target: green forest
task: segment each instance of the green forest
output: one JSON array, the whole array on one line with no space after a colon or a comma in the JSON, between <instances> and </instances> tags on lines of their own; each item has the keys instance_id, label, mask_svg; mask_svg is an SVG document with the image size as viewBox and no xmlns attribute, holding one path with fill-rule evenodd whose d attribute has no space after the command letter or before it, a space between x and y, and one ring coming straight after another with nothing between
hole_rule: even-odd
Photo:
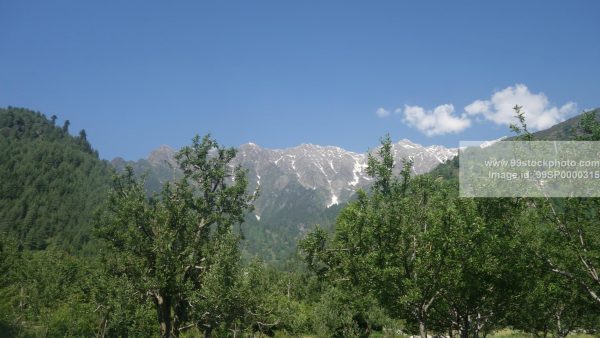
<instances>
[{"instance_id":1,"label":"green forest","mask_svg":"<svg viewBox=\"0 0 600 338\"><path fill-rule=\"evenodd\" d=\"M382 137L380 150L369 156L367 172L374 182L368 191L359 190L354 199L340 209L333 230L315 225L298 243L297 255L283 267L243 254L245 218L259 192L249 189L244 168L230 166L237 150L220 145L212 136L197 136L175 156L183 176L148 192L143 175L130 167L118 172L92 148L83 129L72 137L68 121L56 126L57 117L21 108L0 108L0 337L386 337L433 336L456 337L600 337L600 198L459 198L456 157L426 175L411 175L411 162L394 163L390 137ZM600 125L593 111L586 114L560 138L600 141ZM510 126L517 139L536 140L537 134L530 134L522 108L514 107L521 124ZM400 166L400 175L392 174Z\"/></svg>"}]
</instances>

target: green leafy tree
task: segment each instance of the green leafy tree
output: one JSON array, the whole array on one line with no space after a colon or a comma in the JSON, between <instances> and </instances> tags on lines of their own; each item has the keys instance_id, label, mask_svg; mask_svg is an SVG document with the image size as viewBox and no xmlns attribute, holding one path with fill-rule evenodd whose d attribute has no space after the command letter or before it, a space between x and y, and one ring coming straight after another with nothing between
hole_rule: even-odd
<instances>
[{"instance_id":1,"label":"green leafy tree","mask_svg":"<svg viewBox=\"0 0 600 338\"><path fill-rule=\"evenodd\" d=\"M566 278L579 285L598 306L600 306L600 236L600 198L591 198L572 197L568 198L553 198L531 199L530 203L535 206L538 213L537 221L541 223L539 240L533 242L538 257L543 260L552 271ZM579 128L583 133L575 138L584 141L600 141L600 123L596 119L595 112L585 113L579 124ZM517 105L515 110L521 126L511 126L520 139L533 140L533 136L527 131L524 114Z\"/></svg>"},{"instance_id":2,"label":"green leafy tree","mask_svg":"<svg viewBox=\"0 0 600 338\"><path fill-rule=\"evenodd\" d=\"M540 222L548 228L539 233L544 236L532 243L537 247L537 254L547 265L551 271L579 285L584 292L600 307L600 277L599 273L600 265L600 198L567 198L565 199L558 199L538 201L538 207L541 212Z\"/></svg>"},{"instance_id":3,"label":"green leafy tree","mask_svg":"<svg viewBox=\"0 0 600 338\"><path fill-rule=\"evenodd\" d=\"M125 276L136 292L154 305L162 338L176 336L187 327L198 326L208 335L218 322L228 320L229 307L235 299L226 300L227 306L214 305L219 297L226 297L236 277L237 244L238 240L232 237L234 224L243 222L244 214L250 210L255 196L246 192L247 181L243 169L229 165L236 153L233 148L223 148L213 139L208 136L201 138L195 137L191 146L185 147L176 155L185 178L174 184L166 183L160 194L148 197L142 181L136 179L131 169L114 179L114 187L110 194L107 208L96 225L97 235L106 242L110 273ZM213 278L225 284L217 286Z\"/></svg>"},{"instance_id":4,"label":"green leafy tree","mask_svg":"<svg viewBox=\"0 0 600 338\"><path fill-rule=\"evenodd\" d=\"M394 163L390 140L388 136L382 142L378 158L370 155L368 173L376 179L371 194L359 192L357 201L352 203L339 214L333 239L326 244L327 239L321 229L307 236L301 245L309 267L350 294L361 294L365 297L373 296L394 318L408 318L416 324L422 337L426 337L431 313L435 303L440 299L444 289L442 282L448 245L443 239L444 228L449 224L445 214L448 191L441 181L437 181L425 176L411 178L411 163L405 161L399 177L392 175Z\"/></svg>"},{"instance_id":5,"label":"green leafy tree","mask_svg":"<svg viewBox=\"0 0 600 338\"><path fill-rule=\"evenodd\" d=\"M598 272L600 265L600 198L591 198L571 197L567 198L536 198L524 199L528 208L522 211L524 221L520 223L522 230L519 235L528 253L522 263L528 263L530 268L521 272L522 285L521 309L516 311L517 315L512 318L513 323L532 333L546 335L549 331L558 337L564 337L572 330L583 327L594 328L598 325L598 315L600 311L600 279ZM570 136L578 140L589 141L600 141L600 124L597 120L594 112L584 113L578 125L579 134ZM530 141L535 140L535 136L527 131L524 114L517 105L515 110L521 126L512 128L517 134L517 139ZM537 274L531 277L530 273L537 270Z\"/></svg>"},{"instance_id":6,"label":"green leafy tree","mask_svg":"<svg viewBox=\"0 0 600 338\"><path fill-rule=\"evenodd\" d=\"M507 307L521 286L521 276L529 273L526 267L529 262L523 259L522 242L517 239L518 232L524 208L522 201L514 199L478 199L453 197L449 202L445 213L448 225L442 235L449 248L446 257L446 267L443 279L444 290L442 304L436 309L439 313L438 324L447 331L458 331L461 337L473 337L484 336L502 324Z\"/></svg>"},{"instance_id":7,"label":"green leafy tree","mask_svg":"<svg viewBox=\"0 0 600 338\"><path fill-rule=\"evenodd\" d=\"M598 319L597 313L594 309L594 305L578 285L549 271L538 262L536 266L531 269L532 275L522 275L523 284L514 297L515 301L508 305L507 321L515 328L528 332L537 337L545 337L549 335L556 337L565 337L574 330L584 328L593 329Z\"/></svg>"},{"instance_id":8,"label":"green leafy tree","mask_svg":"<svg viewBox=\"0 0 600 338\"><path fill-rule=\"evenodd\" d=\"M43 336L56 337L79 336L93 336L99 332L100 313L95 311L91 296L97 291L98 267L93 259L83 259L53 248L36 251L23 250L16 242L8 236L0 239L0 269L2 273L0 280L0 336Z\"/></svg>"}]
</instances>

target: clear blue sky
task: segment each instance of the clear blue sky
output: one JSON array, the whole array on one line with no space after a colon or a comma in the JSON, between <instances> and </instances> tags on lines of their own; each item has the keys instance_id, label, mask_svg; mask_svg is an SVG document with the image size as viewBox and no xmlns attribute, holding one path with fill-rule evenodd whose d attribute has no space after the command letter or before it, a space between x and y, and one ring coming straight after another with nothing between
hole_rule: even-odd
<instances>
[{"instance_id":1,"label":"clear blue sky","mask_svg":"<svg viewBox=\"0 0 600 338\"><path fill-rule=\"evenodd\" d=\"M72 121L72 134L83 128L104 159L119 156L136 160L163 143L178 147L188 144L194 134L211 132L221 143L234 146L251 141L265 147L280 148L306 143L338 146L361 152L376 145L380 137L389 131L394 140L407 138L419 143L457 146L459 140L491 139L509 133L502 117L513 96L533 106L542 102L535 118L541 122L566 118L587 108L600 106L600 1L187 1L4 1L0 1L0 106L22 106ZM482 104L466 112L465 108L478 99Z\"/></svg>"}]
</instances>

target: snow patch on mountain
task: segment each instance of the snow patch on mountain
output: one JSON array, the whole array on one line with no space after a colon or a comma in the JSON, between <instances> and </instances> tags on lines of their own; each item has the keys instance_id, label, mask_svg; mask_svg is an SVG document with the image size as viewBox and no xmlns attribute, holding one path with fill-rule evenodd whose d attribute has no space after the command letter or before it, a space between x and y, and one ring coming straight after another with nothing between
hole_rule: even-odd
<instances>
[{"instance_id":1,"label":"snow patch on mountain","mask_svg":"<svg viewBox=\"0 0 600 338\"><path fill-rule=\"evenodd\" d=\"M327 209L328 208L334 205L338 205L339 204L338 199L338 197L334 194L332 194L330 203L327 205Z\"/></svg>"}]
</instances>

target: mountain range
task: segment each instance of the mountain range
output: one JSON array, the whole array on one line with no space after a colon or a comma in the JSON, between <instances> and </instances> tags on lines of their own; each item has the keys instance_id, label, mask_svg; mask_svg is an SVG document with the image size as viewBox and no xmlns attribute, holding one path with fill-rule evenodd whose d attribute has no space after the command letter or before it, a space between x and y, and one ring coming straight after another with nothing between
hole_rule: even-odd
<instances>
[{"instance_id":1,"label":"mountain range","mask_svg":"<svg viewBox=\"0 0 600 338\"><path fill-rule=\"evenodd\" d=\"M255 211L247 216L243 232L247 238L245 249L250 255L258 255L271 261L283 261L293 253L297 239L313 226L318 223L327 228L331 227L341 206L349 201L357 190L368 188L371 179L366 173L368 153L357 153L333 146L325 146L306 144L284 149L270 149L261 147L253 143L240 145L232 165L240 165L247 170L250 190L259 190L259 196L255 203ZM157 191L163 182L176 179L181 176L174 159L176 151L168 146L161 146L144 159L136 161L126 161L121 158L115 158L111 163L118 169L122 169L127 165L132 166L137 173L147 173L146 183L149 191ZM457 155L457 149L434 145L426 147L404 139L392 145L397 164L404 159L412 159L414 174L420 174L427 172ZM270 240L266 243L262 243L266 239Z\"/></svg>"}]
</instances>

